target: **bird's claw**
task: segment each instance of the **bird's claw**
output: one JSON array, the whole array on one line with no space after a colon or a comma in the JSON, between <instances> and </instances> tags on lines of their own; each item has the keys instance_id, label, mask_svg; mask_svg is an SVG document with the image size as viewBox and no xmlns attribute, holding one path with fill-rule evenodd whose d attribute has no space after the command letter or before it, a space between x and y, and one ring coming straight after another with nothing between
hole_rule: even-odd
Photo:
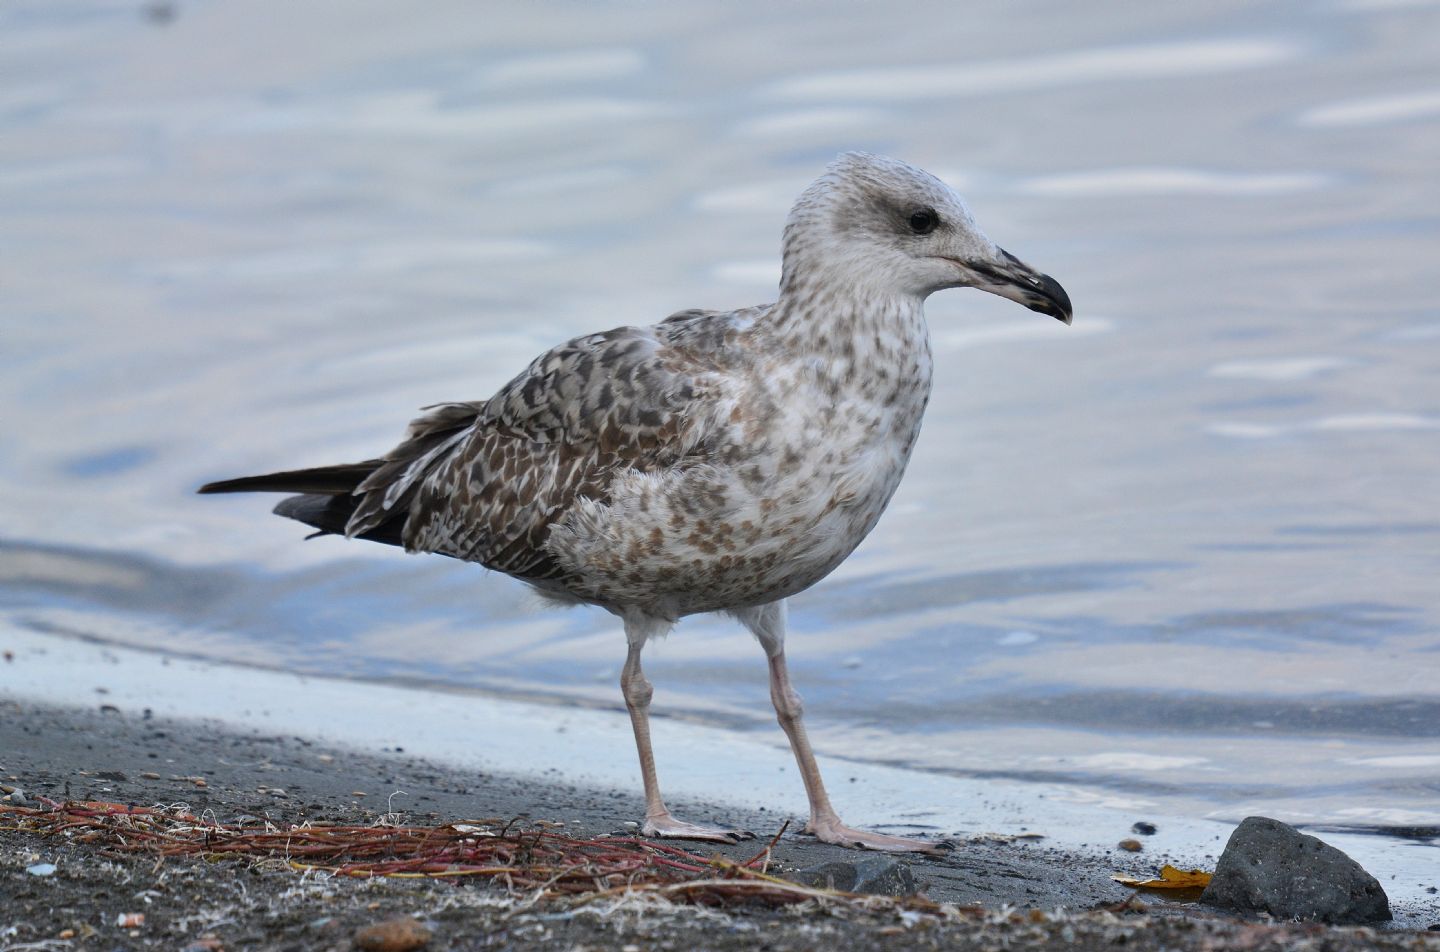
<instances>
[{"instance_id":1,"label":"bird's claw","mask_svg":"<svg viewBox=\"0 0 1440 952\"><path fill-rule=\"evenodd\" d=\"M643 836L651 837L701 840L731 844L755 838L755 834L749 831L707 826L680 821L666 813L662 816L647 817L641 829Z\"/></svg>"},{"instance_id":2,"label":"bird's claw","mask_svg":"<svg viewBox=\"0 0 1440 952\"><path fill-rule=\"evenodd\" d=\"M867 832L848 827L837 821L812 821L805 827L805 832L814 836L822 842L855 848L889 852L910 852L936 854L953 850L955 846L948 841L932 841Z\"/></svg>"}]
</instances>

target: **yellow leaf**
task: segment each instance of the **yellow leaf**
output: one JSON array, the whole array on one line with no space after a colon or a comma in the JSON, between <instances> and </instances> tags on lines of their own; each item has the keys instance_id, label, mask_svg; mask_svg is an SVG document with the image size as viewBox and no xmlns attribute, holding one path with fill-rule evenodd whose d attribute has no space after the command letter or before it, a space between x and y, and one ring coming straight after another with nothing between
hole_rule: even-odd
<instances>
[{"instance_id":1,"label":"yellow leaf","mask_svg":"<svg viewBox=\"0 0 1440 952\"><path fill-rule=\"evenodd\" d=\"M1159 879L1144 880L1118 874L1111 877L1115 881L1130 888L1166 890L1200 889L1209 885L1213 874L1198 869L1186 871L1167 864L1161 868Z\"/></svg>"}]
</instances>

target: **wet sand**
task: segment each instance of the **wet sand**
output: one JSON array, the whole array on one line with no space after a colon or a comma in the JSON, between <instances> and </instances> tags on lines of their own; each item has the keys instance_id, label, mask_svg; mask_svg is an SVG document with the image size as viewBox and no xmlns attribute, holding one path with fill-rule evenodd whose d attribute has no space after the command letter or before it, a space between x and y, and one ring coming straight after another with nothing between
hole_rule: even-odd
<instances>
[{"instance_id":1,"label":"wet sand","mask_svg":"<svg viewBox=\"0 0 1440 952\"><path fill-rule=\"evenodd\" d=\"M1039 843L964 842L943 856L906 858L925 896L942 903L984 907L985 913L937 919L856 910L594 906L578 913L558 903L530 906L490 885L408 880L358 881L227 863L107 856L100 847L0 831L0 948L180 948L213 935L210 948L349 949L355 929L398 914L414 915L434 931L429 948L572 948L577 946L661 948L808 949L847 943L876 948L983 948L1009 941L1011 947L1101 948L1122 940L1129 948L1291 947L1440 949L1440 932L1407 931L1440 922L1440 906L1397 908L1397 926L1381 930L1245 923L1149 897L1117 910L1133 894L1110 880L1110 873L1151 871L1162 860L1158 855L1067 851ZM371 753L326 745L298 736L230 728L214 722L162 718L101 701L88 710L0 700L0 780L32 797L106 800L131 804L182 803L226 821L260 816L281 825L309 819L364 824L392 810L414 824L500 816L563 823L565 832L583 836L634 832L624 824L639 814L639 796L565 782L454 769L398 751ZM824 861L856 859L858 854L787 832L776 845L773 870L783 873ZM693 801L674 804L684 815L773 835L783 817ZM144 911L145 925L132 931L116 927L117 915ZM758 846L751 842L717 850L738 860L754 854ZM24 871L33 862L55 862L56 874L39 878ZM73 941L32 946L68 931Z\"/></svg>"}]
</instances>

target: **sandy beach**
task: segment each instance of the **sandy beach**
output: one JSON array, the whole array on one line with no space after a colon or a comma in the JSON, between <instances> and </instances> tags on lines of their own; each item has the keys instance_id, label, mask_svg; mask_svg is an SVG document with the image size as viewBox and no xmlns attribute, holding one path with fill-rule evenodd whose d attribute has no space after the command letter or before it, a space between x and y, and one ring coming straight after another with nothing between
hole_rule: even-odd
<instances>
[{"instance_id":1,"label":"sandy beach","mask_svg":"<svg viewBox=\"0 0 1440 952\"><path fill-rule=\"evenodd\" d=\"M1397 902L1395 923L1380 929L1246 922L1119 886L1111 873L1153 873L1162 862L1185 862L1153 846L1135 855L1098 842L1112 831L1095 829L1096 849L1056 847L1049 837L957 836L954 850L935 856L905 857L920 892L945 913L919 914L880 898L869 905L815 902L779 909L758 905L712 908L614 900L584 905L508 892L496 884L407 879L354 880L251 863L124 856L97 844L16 831L7 823L0 840L0 889L8 899L0 918L0 949L299 949L350 948L357 930L398 915L414 916L432 932L429 948L828 948L844 943L876 948L1102 948L1121 942L1132 948L1417 948L1440 948L1440 902ZM134 805L185 804L193 814L228 822L375 824L385 819L420 825L499 816L581 837L630 836L640 807L639 791L588 783L548 767L541 773L473 769L418 756L399 742L372 749L328 743L296 724L238 725L165 713L180 708L176 685L151 680L149 706L122 672L147 663L142 654L66 639L50 639L48 648L8 649L0 721L0 780L28 802L92 800ZM722 848L696 844L694 852L744 861L793 816L687 795L674 805L687 816L755 831L761 839ZM290 676L155 657L187 690L210 691L223 709L228 692L249 680ZM853 862L865 856L787 831L775 844L770 871L783 877L827 861ZM84 706L44 701L24 672L44 671L43 656L73 667L68 690L93 696ZM337 690L362 699L374 686L309 679L309 691ZM121 928L121 916L143 912L143 926ZM426 713L417 709L408 730L423 735ZM81 663L86 656L105 660L110 672ZM44 862L56 866L49 876L26 872ZM253 698L258 706L285 702L274 695ZM482 749L492 740L477 730L473 744Z\"/></svg>"}]
</instances>

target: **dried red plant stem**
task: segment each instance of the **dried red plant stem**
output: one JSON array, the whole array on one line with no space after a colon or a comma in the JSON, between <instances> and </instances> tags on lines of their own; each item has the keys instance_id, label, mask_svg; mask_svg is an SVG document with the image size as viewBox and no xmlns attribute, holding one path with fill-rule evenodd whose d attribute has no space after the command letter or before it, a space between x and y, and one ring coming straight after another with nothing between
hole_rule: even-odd
<instances>
[{"instance_id":1,"label":"dried red plant stem","mask_svg":"<svg viewBox=\"0 0 1440 952\"><path fill-rule=\"evenodd\" d=\"M738 864L720 857L708 859L677 846L629 837L585 839L517 827L517 821L494 819L429 827L310 824L286 829L223 824L176 808L148 807L102 802L45 802L45 809L0 805L0 818L11 818L16 829L98 843L108 854L149 853L161 858L188 856L281 860L298 869L321 870L348 877L395 876L446 878L478 877L491 879L509 889L553 896L592 897L644 890L656 891L674 901L716 904L731 901L796 902L826 894L767 876L762 870L779 835L751 860Z\"/></svg>"}]
</instances>

